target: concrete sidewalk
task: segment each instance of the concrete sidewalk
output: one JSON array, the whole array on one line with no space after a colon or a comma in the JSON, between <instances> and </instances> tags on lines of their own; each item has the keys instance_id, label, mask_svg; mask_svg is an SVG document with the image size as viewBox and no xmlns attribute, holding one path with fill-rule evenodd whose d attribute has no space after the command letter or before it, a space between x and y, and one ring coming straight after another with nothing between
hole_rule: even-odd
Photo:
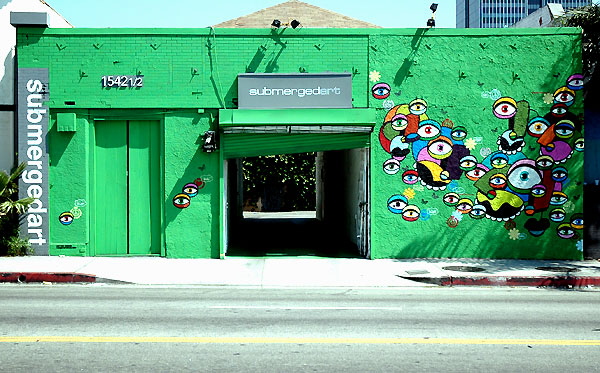
<instances>
[{"instance_id":1,"label":"concrete sidewalk","mask_svg":"<svg viewBox=\"0 0 600 373\"><path fill-rule=\"evenodd\" d=\"M280 258L228 258L224 260L212 259L170 259L155 257L30 257L0 257L0 282L103 283L119 283L169 285L245 286L260 287L384 287L477 285L482 286L535 286L565 288L573 287L600 288L600 261L503 260L483 259L380 259L376 260L284 257Z\"/></svg>"}]
</instances>

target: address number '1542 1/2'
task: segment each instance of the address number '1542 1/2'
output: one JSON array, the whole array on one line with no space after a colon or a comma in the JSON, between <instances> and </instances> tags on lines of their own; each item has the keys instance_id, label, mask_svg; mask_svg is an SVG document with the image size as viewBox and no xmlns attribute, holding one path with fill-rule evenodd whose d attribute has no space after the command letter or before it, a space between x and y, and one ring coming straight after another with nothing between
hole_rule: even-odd
<instances>
[{"instance_id":1,"label":"address number '1542 1/2'","mask_svg":"<svg viewBox=\"0 0 600 373\"><path fill-rule=\"evenodd\" d=\"M102 77L102 87L143 87L143 75L106 75Z\"/></svg>"}]
</instances>

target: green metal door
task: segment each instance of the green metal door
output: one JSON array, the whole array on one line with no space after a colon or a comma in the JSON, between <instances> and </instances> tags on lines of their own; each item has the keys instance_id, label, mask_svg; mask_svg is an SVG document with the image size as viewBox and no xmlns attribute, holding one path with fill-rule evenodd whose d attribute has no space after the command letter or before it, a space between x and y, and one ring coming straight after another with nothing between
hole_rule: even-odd
<instances>
[{"instance_id":1,"label":"green metal door","mask_svg":"<svg viewBox=\"0 0 600 373\"><path fill-rule=\"evenodd\" d=\"M161 253L161 220L160 145L160 132L159 121L96 121L95 126L95 157L95 243L96 255L149 255Z\"/></svg>"}]
</instances>

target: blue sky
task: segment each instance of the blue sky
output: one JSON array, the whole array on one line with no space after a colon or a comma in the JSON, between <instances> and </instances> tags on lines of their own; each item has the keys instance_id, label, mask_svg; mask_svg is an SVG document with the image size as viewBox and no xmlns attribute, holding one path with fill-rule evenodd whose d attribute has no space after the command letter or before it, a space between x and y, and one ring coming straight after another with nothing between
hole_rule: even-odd
<instances>
[{"instance_id":1,"label":"blue sky","mask_svg":"<svg viewBox=\"0 0 600 373\"><path fill-rule=\"evenodd\" d=\"M45 1L76 27L193 27L202 28L235 18L284 2L286 0L173 0L169 2L162 0L47 0ZM430 6L433 1L439 4L436 14L436 27L441 28L455 28L455 0L384 0L376 1L360 0L306 0L307 3L384 27L414 28L426 26L427 19L431 16ZM266 28L272 20L265 20Z\"/></svg>"}]
</instances>

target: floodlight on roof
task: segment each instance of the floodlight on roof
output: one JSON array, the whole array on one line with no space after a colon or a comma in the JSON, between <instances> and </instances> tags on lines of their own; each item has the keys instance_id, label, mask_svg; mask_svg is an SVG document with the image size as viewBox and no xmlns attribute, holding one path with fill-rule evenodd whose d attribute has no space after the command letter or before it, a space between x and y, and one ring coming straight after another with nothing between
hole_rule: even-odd
<instances>
[{"instance_id":1,"label":"floodlight on roof","mask_svg":"<svg viewBox=\"0 0 600 373\"><path fill-rule=\"evenodd\" d=\"M433 18L431 18L427 20L427 26L430 27L435 27L435 19Z\"/></svg>"},{"instance_id":2,"label":"floodlight on roof","mask_svg":"<svg viewBox=\"0 0 600 373\"><path fill-rule=\"evenodd\" d=\"M300 26L301 26L301 23L297 20L295 19L291 21L290 24L293 29L295 29Z\"/></svg>"},{"instance_id":3,"label":"floodlight on roof","mask_svg":"<svg viewBox=\"0 0 600 373\"><path fill-rule=\"evenodd\" d=\"M271 23L271 27L273 28L277 28L281 27L281 21L277 19L276 19Z\"/></svg>"},{"instance_id":4,"label":"floodlight on roof","mask_svg":"<svg viewBox=\"0 0 600 373\"><path fill-rule=\"evenodd\" d=\"M437 3L432 3L430 7L430 9L432 12L436 12L438 5Z\"/></svg>"}]
</instances>

